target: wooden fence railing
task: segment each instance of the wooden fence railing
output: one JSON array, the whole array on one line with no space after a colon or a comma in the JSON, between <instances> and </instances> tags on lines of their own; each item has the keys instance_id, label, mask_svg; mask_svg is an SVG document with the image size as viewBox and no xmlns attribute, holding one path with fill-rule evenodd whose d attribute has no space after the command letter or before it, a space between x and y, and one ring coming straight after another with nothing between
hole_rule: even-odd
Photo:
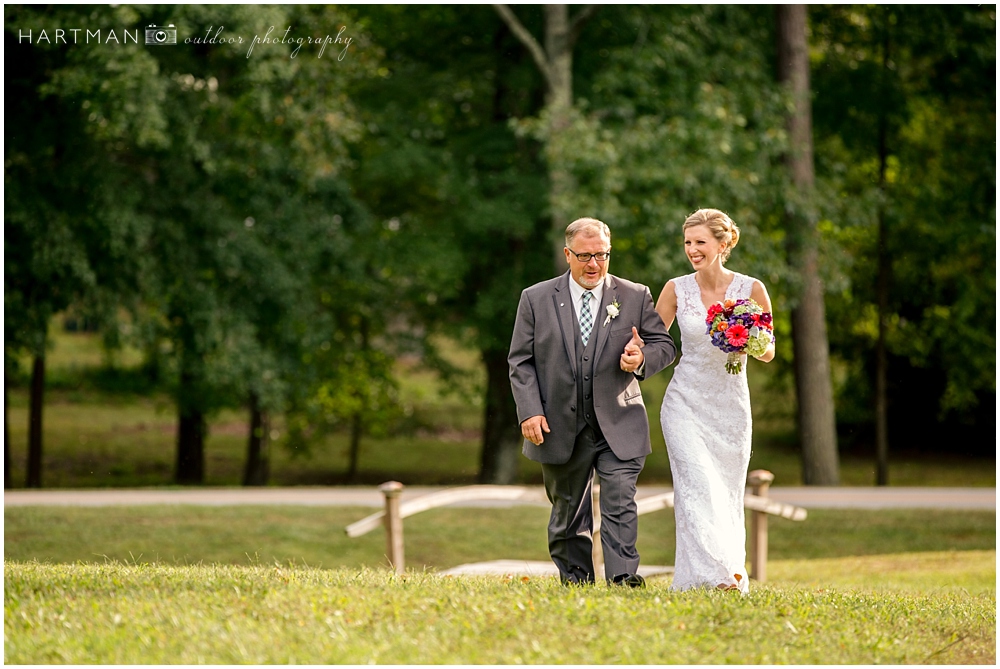
<instances>
[{"instance_id":1,"label":"wooden fence railing","mask_svg":"<svg viewBox=\"0 0 1000 669\"><path fill-rule=\"evenodd\" d=\"M543 491L535 487L479 485L448 489L430 494L402 503L401 496L404 485L391 480L379 487L385 498L385 509L349 525L345 530L349 537L361 536L381 526L386 530L388 559L396 572L403 573L405 565L402 519L423 511L460 502L485 501L512 501L548 503ZM745 508L751 510L750 553L751 565L750 576L760 582L766 581L767 545L767 516L774 515L797 521L805 520L807 514L805 509L767 499L768 489L775 476L767 470L755 470L749 473L747 483L749 490L744 499ZM600 487L595 484L593 492L594 526L594 559L595 573L599 573L604 565L600 539ZM673 507L674 492L669 492L637 500L637 511L639 515Z\"/></svg>"}]
</instances>

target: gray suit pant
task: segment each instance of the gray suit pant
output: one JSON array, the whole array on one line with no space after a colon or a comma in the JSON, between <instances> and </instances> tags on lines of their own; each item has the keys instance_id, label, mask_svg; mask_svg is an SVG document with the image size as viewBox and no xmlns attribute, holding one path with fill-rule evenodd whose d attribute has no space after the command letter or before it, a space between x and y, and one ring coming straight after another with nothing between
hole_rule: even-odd
<instances>
[{"instance_id":1,"label":"gray suit pant","mask_svg":"<svg viewBox=\"0 0 1000 669\"><path fill-rule=\"evenodd\" d=\"M592 551L593 516L592 511L592 488L595 471L601 483L600 505L602 520L601 536L605 565L605 577L610 583L616 576L637 574L639 556L636 550L638 519L635 500L637 479L647 456L624 461L617 458L601 433L587 426L578 434L570 460L563 464L541 464L545 489L552 506L548 532L550 554L564 582L593 582L595 578Z\"/></svg>"}]
</instances>

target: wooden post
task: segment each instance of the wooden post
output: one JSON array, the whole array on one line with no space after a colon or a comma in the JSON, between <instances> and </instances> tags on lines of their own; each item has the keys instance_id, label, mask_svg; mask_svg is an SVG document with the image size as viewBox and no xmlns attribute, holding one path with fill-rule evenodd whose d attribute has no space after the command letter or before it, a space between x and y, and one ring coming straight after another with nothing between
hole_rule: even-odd
<instances>
[{"instance_id":1,"label":"wooden post","mask_svg":"<svg viewBox=\"0 0 1000 669\"><path fill-rule=\"evenodd\" d=\"M768 551L768 518L765 512L754 510L751 514L751 534L750 541L751 563L750 577L762 583L766 581L766 567ZM747 482L750 487L754 496L767 497L769 485L774 479L774 475L766 470L759 469L749 472Z\"/></svg>"},{"instance_id":2,"label":"wooden post","mask_svg":"<svg viewBox=\"0 0 1000 669\"><path fill-rule=\"evenodd\" d=\"M603 575L604 569L603 548L601 538L600 485L595 483L592 488L592 512L593 516L592 549L592 560L594 569L595 581L595 586L605 581Z\"/></svg>"},{"instance_id":3,"label":"wooden post","mask_svg":"<svg viewBox=\"0 0 1000 669\"><path fill-rule=\"evenodd\" d=\"M390 481L380 485L379 489L385 497L385 514L384 518L387 540L387 550L390 564L398 574L402 574L405 568L404 557L403 525L400 513L400 498L404 485L395 481Z\"/></svg>"}]
</instances>

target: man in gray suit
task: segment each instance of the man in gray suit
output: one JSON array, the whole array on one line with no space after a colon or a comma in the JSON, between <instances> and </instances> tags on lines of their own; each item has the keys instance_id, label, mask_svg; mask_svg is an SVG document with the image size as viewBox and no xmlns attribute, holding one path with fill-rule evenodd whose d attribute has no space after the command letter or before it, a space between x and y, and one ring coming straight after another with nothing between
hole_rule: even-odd
<instances>
[{"instance_id":1,"label":"man in gray suit","mask_svg":"<svg viewBox=\"0 0 1000 669\"><path fill-rule=\"evenodd\" d=\"M565 255L569 268L565 274L530 287L522 291L508 359L512 389L525 442L523 452L529 459L541 463L545 488L552 507L548 529L549 551L564 583L587 583L595 580L592 552L593 527L591 493L595 471L600 478L601 535L607 581L640 588L644 581L638 576L636 482L647 455L651 452L648 421L638 382L667 367L676 357L676 348L657 312L648 287L607 274L611 247L609 226L593 218L581 218L567 226Z\"/></svg>"}]
</instances>

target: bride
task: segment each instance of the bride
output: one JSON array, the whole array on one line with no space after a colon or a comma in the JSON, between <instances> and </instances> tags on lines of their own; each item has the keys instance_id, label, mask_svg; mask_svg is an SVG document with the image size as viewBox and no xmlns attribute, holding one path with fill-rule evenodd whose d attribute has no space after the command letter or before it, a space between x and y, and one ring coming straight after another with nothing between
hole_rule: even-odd
<instances>
[{"instance_id":1,"label":"bride","mask_svg":"<svg viewBox=\"0 0 1000 669\"><path fill-rule=\"evenodd\" d=\"M715 209L700 209L689 216L683 225L685 253L695 272L666 282L655 307L668 329L676 317L681 333L682 356L664 397L660 417L673 479L676 528L676 559L672 588L678 590L707 587L748 592L743 498L751 448L751 415L745 356L741 373L734 375L726 372L726 354L714 346L706 332L706 312L714 303L751 297L768 313L772 307L765 287L761 281L726 269L724 264L739 240L739 229L725 213ZM775 357L774 343L758 359L767 363Z\"/></svg>"}]
</instances>

